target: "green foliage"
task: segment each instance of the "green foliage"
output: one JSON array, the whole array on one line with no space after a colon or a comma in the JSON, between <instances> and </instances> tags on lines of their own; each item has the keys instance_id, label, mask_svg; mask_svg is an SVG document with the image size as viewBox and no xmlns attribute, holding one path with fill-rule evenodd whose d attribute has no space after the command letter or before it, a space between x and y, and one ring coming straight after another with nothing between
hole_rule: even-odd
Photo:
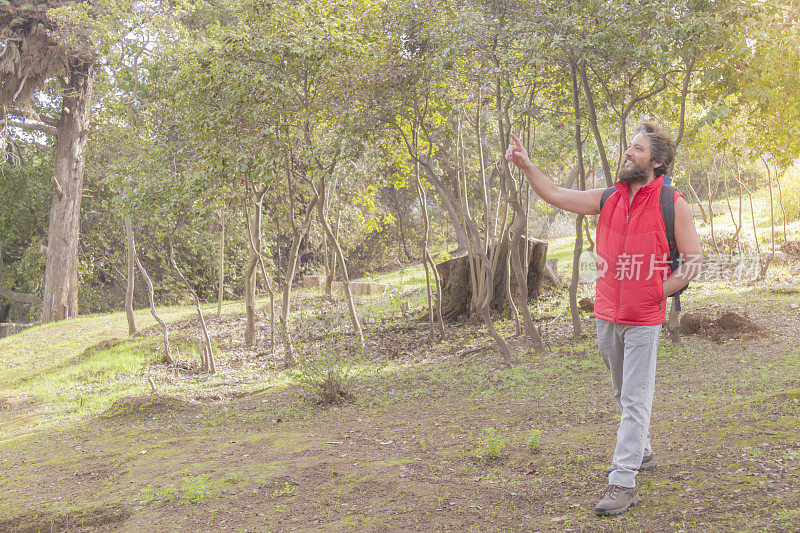
<instances>
[{"instance_id":1,"label":"green foliage","mask_svg":"<svg viewBox=\"0 0 800 533\"><path fill-rule=\"evenodd\" d=\"M146 505L155 502L165 502L191 504L199 503L213 496L219 492L220 481L211 480L208 475L203 474L196 476L186 476L179 487L172 484L168 484L158 489L148 486L140 491L138 497L140 503Z\"/></svg>"},{"instance_id":2,"label":"green foliage","mask_svg":"<svg viewBox=\"0 0 800 533\"><path fill-rule=\"evenodd\" d=\"M273 492L272 497L277 498L284 496L290 496L288 497L294 496L294 486L289 483L285 483L285 486L281 489L277 489Z\"/></svg>"},{"instance_id":3,"label":"green foliage","mask_svg":"<svg viewBox=\"0 0 800 533\"><path fill-rule=\"evenodd\" d=\"M26 148L21 142L10 147L9 162L3 165L0 181L0 232L0 284L18 292L41 295L43 291L43 275L45 258L41 250L47 230L47 215L49 208L49 175L52 171L52 156L40 150ZM23 306L15 306L13 321L23 321L38 315L39 309L22 309ZM0 297L0 305L5 302Z\"/></svg>"},{"instance_id":4,"label":"green foliage","mask_svg":"<svg viewBox=\"0 0 800 533\"><path fill-rule=\"evenodd\" d=\"M612 162L626 142L624 125L653 114L676 129L680 110L686 108L686 132L681 149L697 168L695 186L708 172L717 151L734 151L746 159L765 153L782 169L800 153L795 117L799 108L796 62L784 60L798 49L797 20L786 16L788 3L652 1L635 3L591 2L456 3L446 6L408 2L281 0L264 5L253 0L151 3L101 1L64 3L47 13L61 28L53 35L75 46L90 43L105 66L95 71L96 106L87 159L79 261L81 312L121 308L125 279L121 216L133 216L142 260L153 277L159 302L176 302L185 296L166 261L167 238L174 240L179 266L204 301L216 298L217 211L221 204L237 204L264 188L264 256L272 275L283 268L298 220L303 218L311 198L326 185L326 215L336 228L353 277L393 263L417 260L423 232L416 187L417 169L430 206L429 245L446 250L455 230L448 214L436 206L442 191L459 191L479 226L483 225L483 177L493 208L502 212L497 175L508 128L523 134L535 161L553 176L568 176L576 156L574 125L581 124L588 168L598 168L600 150L586 128L587 117L573 118L571 67L584 66L597 113L596 125ZM45 243L52 165L46 151L28 155L25 168L3 165L12 187L0 181L0 245L5 265L0 282L10 288L40 295L43 260L38 248ZM240 294L248 245L241 213L229 213L225 272L231 297ZM318 263L324 244L317 222L303 245L303 256ZM57 120L52 87L45 87L33 110ZM787 216L800 218L796 189L790 179L785 181ZM134 297L137 308L147 304L141 282ZM420 169L414 155L430 158L430 169ZM677 172L686 171L690 164L679 160ZM680 93L686 73L688 96Z\"/></svg>"},{"instance_id":5,"label":"green foliage","mask_svg":"<svg viewBox=\"0 0 800 533\"><path fill-rule=\"evenodd\" d=\"M485 461L490 461L497 460L503 457L507 442L507 438L495 431L494 428L486 428L483 432L480 438L475 454L478 459Z\"/></svg>"},{"instance_id":6,"label":"green foliage","mask_svg":"<svg viewBox=\"0 0 800 533\"><path fill-rule=\"evenodd\" d=\"M326 347L320 357L304 357L298 367L290 372L290 376L301 388L303 396L309 401L321 405L338 405L353 400L352 388L355 380L359 373L358 369L362 364L361 358L348 354L347 348L338 352L336 347Z\"/></svg>"},{"instance_id":7,"label":"green foliage","mask_svg":"<svg viewBox=\"0 0 800 533\"><path fill-rule=\"evenodd\" d=\"M532 429L528 435L527 444L528 451L533 454L539 453L540 449L541 441L541 430Z\"/></svg>"},{"instance_id":8,"label":"green foliage","mask_svg":"<svg viewBox=\"0 0 800 533\"><path fill-rule=\"evenodd\" d=\"M783 207L786 213L787 222L800 219L800 168L794 166L780 178Z\"/></svg>"}]
</instances>

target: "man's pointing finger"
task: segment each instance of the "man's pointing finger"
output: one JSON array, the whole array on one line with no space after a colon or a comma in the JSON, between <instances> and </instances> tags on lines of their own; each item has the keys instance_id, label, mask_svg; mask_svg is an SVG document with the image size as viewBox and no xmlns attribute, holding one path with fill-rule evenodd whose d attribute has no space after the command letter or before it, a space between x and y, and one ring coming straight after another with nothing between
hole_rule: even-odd
<instances>
[{"instance_id":1,"label":"man's pointing finger","mask_svg":"<svg viewBox=\"0 0 800 533\"><path fill-rule=\"evenodd\" d=\"M521 142L519 138L512 132L510 134L515 144L515 147L520 150L523 149L522 143Z\"/></svg>"}]
</instances>

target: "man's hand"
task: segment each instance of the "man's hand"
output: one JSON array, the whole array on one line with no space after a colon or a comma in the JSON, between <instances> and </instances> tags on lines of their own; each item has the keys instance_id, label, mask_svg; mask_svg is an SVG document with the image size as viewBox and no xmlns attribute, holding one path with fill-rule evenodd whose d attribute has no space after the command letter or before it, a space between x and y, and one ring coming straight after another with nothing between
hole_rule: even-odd
<instances>
[{"instance_id":1,"label":"man's hand","mask_svg":"<svg viewBox=\"0 0 800 533\"><path fill-rule=\"evenodd\" d=\"M514 142L507 150L505 155L506 159L517 167L521 169L533 189L542 199L550 204L570 212L587 215L600 213L600 201L604 189L595 189L587 191L580 191L558 187L532 163L526 150L517 136L512 132L511 137Z\"/></svg>"},{"instance_id":2,"label":"man's hand","mask_svg":"<svg viewBox=\"0 0 800 533\"><path fill-rule=\"evenodd\" d=\"M532 163L526 150L523 146L520 139L512 132L511 135L514 144L509 146L505 155L506 159L524 171L532 166Z\"/></svg>"}]
</instances>

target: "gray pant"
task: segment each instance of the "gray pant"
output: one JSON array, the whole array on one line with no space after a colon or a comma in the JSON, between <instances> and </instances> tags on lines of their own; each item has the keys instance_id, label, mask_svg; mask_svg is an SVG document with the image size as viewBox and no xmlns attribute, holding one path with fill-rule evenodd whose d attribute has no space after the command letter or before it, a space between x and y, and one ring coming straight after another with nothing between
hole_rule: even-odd
<instances>
[{"instance_id":1,"label":"gray pant","mask_svg":"<svg viewBox=\"0 0 800 533\"><path fill-rule=\"evenodd\" d=\"M636 474L643 457L651 453L649 428L654 390L658 340L660 335L661 325L647 325L641 326L616 324L597 318L598 345L600 354L606 366L611 372L612 384L621 415L612 465L614 469L609 476L609 484L627 487L634 487Z\"/></svg>"}]
</instances>

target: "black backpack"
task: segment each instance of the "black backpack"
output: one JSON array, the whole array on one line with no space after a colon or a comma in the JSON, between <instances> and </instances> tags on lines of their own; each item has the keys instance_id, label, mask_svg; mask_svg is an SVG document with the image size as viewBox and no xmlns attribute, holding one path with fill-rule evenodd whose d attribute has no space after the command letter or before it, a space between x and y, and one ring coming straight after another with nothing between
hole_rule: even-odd
<instances>
[{"instance_id":1,"label":"black backpack","mask_svg":"<svg viewBox=\"0 0 800 533\"><path fill-rule=\"evenodd\" d=\"M676 188L673 186L664 184L661 188L660 199L660 206L669 248L669 263L670 271L676 270L683 262L678 251L674 233L675 210L674 209L674 199ZM616 186L611 186L606 189L601 197L600 208L601 212L603 207L612 194L617 191ZM680 313L680 295L688 286L688 284L672 295L674 302L676 311Z\"/></svg>"}]
</instances>

